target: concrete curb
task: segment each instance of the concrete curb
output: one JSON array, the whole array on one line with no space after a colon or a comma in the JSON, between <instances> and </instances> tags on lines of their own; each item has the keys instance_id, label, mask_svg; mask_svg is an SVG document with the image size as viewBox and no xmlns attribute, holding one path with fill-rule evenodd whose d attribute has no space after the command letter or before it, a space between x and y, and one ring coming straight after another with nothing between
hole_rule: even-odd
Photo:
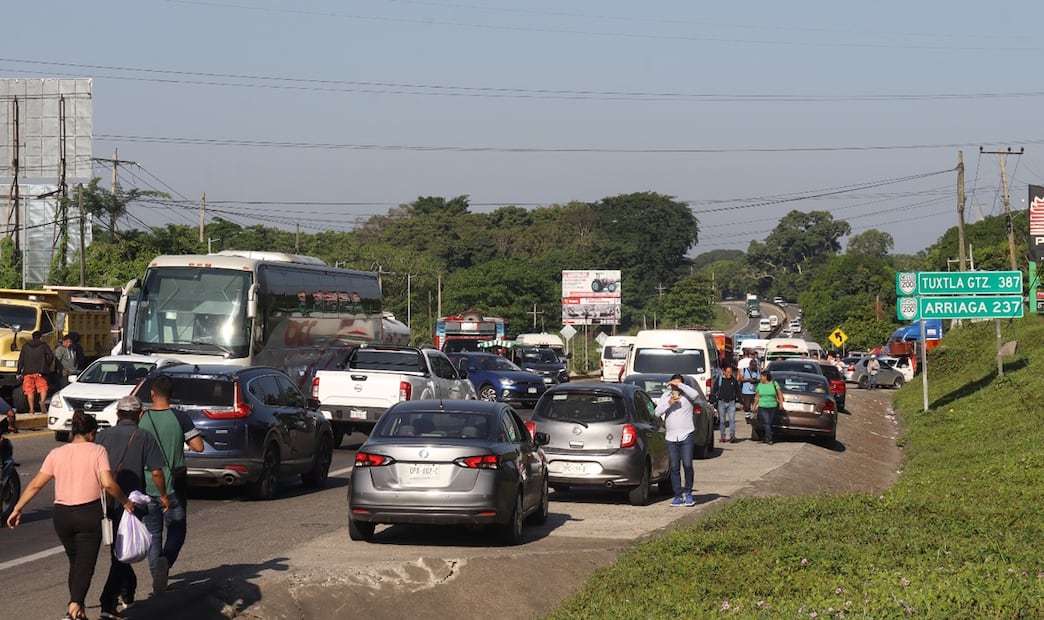
<instances>
[{"instance_id":1,"label":"concrete curb","mask_svg":"<svg viewBox=\"0 0 1044 620\"><path fill-rule=\"evenodd\" d=\"M19 431L30 430L45 430L47 427L47 416L42 414L16 413L16 424Z\"/></svg>"}]
</instances>

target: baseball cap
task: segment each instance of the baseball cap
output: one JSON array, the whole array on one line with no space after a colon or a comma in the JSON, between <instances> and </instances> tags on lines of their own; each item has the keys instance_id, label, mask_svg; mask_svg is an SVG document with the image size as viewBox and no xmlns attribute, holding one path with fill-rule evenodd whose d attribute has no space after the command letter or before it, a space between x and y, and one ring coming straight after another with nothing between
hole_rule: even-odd
<instances>
[{"instance_id":1,"label":"baseball cap","mask_svg":"<svg viewBox=\"0 0 1044 620\"><path fill-rule=\"evenodd\" d=\"M120 398L117 404L117 411L139 412L142 408L142 403L137 397L129 395Z\"/></svg>"}]
</instances>

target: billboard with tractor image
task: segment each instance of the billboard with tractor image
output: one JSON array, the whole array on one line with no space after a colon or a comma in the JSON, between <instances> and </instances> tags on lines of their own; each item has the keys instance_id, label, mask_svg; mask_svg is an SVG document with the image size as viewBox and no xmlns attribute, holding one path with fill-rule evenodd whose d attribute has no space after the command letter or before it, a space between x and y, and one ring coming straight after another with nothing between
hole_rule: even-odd
<instances>
[{"instance_id":1,"label":"billboard with tractor image","mask_svg":"<svg viewBox=\"0 0 1044 620\"><path fill-rule=\"evenodd\" d=\"M620 325L621 286L621 270L564 270L562 274L562 325Z\"/></svg>"}]
</instances>

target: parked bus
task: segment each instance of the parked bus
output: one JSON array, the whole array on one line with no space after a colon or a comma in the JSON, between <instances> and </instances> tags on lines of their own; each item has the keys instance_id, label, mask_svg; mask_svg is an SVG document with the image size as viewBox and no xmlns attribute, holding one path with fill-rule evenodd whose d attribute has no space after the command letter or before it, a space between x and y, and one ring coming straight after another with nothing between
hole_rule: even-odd
<instances>
[{"instance_id":1,"label":"parked bus","mask_svg":"<svg viewBox=\"0 0 1044 620\"><path fill-rule=\"evenodd\" d=\"M381 283L378 273L332 268L317 258L270 252L225 251L207 255L164 255L151 260L142 279L131 280L124 288L119 308L123 318L123 335L117 352L172 357L188 363L224 363L243 366L266 365L285 371L307 394L314 371L340 359L350 346L383 341Z\"/></svg>"}]
</instances>

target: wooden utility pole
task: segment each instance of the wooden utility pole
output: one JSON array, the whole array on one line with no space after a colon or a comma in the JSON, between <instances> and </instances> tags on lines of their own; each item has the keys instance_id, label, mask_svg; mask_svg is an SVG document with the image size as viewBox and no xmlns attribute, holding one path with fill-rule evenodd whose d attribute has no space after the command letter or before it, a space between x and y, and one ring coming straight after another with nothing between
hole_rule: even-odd
<instances>
[{"instance_id":1,"label":"wooden utility pole","mask_svg":"<svg viewBox=\"0 0 1044 620\"><path fill-rule=\"evenodd\" d=\"M111 189L111 194L113 202L113 208L110 214L110 220L109 224L110 230L110 238L115 240L116 220L115 204L117 199L118 187L118 178L117 169L119 164L128 164L135 165L136 162L128 160L120 160L118 154L118 148L114 147L113 159L99 158L93 158L93 161L112 164Z\"/></svg>"},{"instance_id":2,"label":"wooden utility pole","mask_svg":"<svg viewBox=\"0 0 1044 620\"><path fill-rule=\"evenodd\" d=\"M1022 155L1025 147L1021 147L1017 153L1010 146L1004 151L985 151L980 146L980 153L985 154L994 154L998 155L1000 164L1002 181L1002 195L1005 208L1006 228L1009 248L1010 264L1010 268L1014 271L1018 270L1015 253L1014 237L1007 177L1006 172L1006 156L1010 154L1015 155Z\"/></svg>"},{"instance_id":3,"label":"wooden utility pole","mask_svg":"<svg viewBox=\"0 0 1044 620\"><path fill-rule=\"evenodd\" d=\"M18 99L16 96L12 102L12 159L11 163L13 180L10 190L9 197L8 230L13 230L14 249L17 257L20 251L20 193L19 176L20 124ZM13 229L10 225L13 218Z\"/></svg>"},{"instance_id":4,"label":"wooden utility pole","mask_svg":"<svg viewBox=\"0 0 1044 620\"><path fill-rule=\"evenodd\" d=\"M205 217L206 197L206 193L202 192L201 203L199 219L199 240L201 244L204 240Z\"/></svg>"},{"instance_id":5,"label":"wooden utility pole","mask_svg":"<svg viewBox=\"0 0 1044 620\"><path fill-rule=\"evenodd\" d=\"M81 287L86 286L86 274L85 235L85 215L83 207L83 187L82 183L77 183L77 199L79 211L79 281Z\"/></svg>"},{"instance_id":6,"label":"wooden utility pole","mask_svg":"<svg viewBox=\"0 0 1044 620\"><path fill-rule=\"evenodd\" d=\"M960 265L958 271L966 271L966 267L964 219L965 201L965 182L964 175L965 171L963 159L963 151L958 151L958 158L957 192L958 202L957 206L958 216L959 256Z\"/></svg>"}]
</instances>

